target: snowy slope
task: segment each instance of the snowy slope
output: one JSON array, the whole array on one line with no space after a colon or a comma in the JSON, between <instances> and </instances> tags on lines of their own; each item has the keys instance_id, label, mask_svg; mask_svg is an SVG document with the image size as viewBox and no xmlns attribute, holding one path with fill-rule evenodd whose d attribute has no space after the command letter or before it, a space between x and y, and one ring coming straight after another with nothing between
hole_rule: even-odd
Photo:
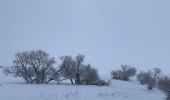
<instances>
[{"instance_id":1,"label":"snowy slope","mask_svg":"<svg viewBox=\"0 0 170 100\"><path fill-rule=\"evenodd\" d=\"M114 100L112 99L117 100L164 100L164 94L158 90L156 89L155 89L152 91L147 90L145 87L146 86L142 86L138 83L134 81L127 82L115 80L112 80L112 82L111 86L106 86L102 87L96 86L82 86L62 85L52 84L44 85L46 84L41 85L31 84L25 84L18 79L15 79L9 76L8 77L4 76L1 73L0 84L1 82L2 86L0 86L0 100Z\"/></svg>"}]
</instances>

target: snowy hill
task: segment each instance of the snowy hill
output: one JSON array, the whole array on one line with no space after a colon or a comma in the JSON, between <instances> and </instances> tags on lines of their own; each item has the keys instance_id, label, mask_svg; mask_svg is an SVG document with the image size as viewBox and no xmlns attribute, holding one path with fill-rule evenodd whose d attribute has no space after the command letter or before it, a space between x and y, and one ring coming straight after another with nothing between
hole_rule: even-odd
<instances>
[{"instance_id":1,"label":"snowy hill","mask_svg":"<svg viewBox=\"0 0 170 100\"><path fill-rule=\"evenodd\" d=\"M105 86L101 87L97 86L85 86L67 85L47 84L49 85L41 84L43 85L29 84L25 84L19 79L15 79L9 76L4 76L1 72L0 77L0 82L3 86L0 86L0 94L1 100L114 100L160 100L164 100L164 94L160 91L156 89L155 89L151 91L147 90L146 88L135 81L131 81L127 82L116 80L112 80L112 82L111 86Z\"/></svg>"}]
</instances>

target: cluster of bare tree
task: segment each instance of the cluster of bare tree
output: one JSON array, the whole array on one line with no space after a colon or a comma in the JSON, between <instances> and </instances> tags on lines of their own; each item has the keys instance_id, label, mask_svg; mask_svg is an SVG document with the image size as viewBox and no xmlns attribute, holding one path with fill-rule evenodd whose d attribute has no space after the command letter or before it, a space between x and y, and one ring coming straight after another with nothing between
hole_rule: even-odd
<instances>
[{"instance_id":1,"label":"cluster of bare tree","mask_svg":"<svg viewBox=\"0 0 170 100\"><path fill-rule=\"evenodd\" d=\"M121 80L128 81L130 77L134 76L135 75L137 70L135 69L137 68L132 67L129 65L121 65L121 69L117 70L113 70L111 73L112 77L112 79L116 79Z\"/></svg>"},{"instance_id":2,"label":"cluster of bare tree","mask_svg":"<svg viewBox=\"0 0 170 100\"><path fill-rule=\"evenodd\" d=\"M137 81L138 81L143 85L147 85L148 90L152 90L155 86L156 87L164 92L167 96L166 100L170 100L170 77L166 76L166 75L162 77L161 71L162 72L159 68L154 68L152 71L150 70L146 72L142 71L139 72L136 77L137 77ZM121 69L118 70L114 70L111 72L112 78L113 79L128 81L130 77L134 76L135 75L137 71L136 68L132 67L128 65L121 65Z\"/></svg>"},{"instance_id":3,"label":"cluster of bare tree","mask_svg":"<svg viewBox=\"0 0 170 100\"><path fill-rule=\"evenodd\" d=\"M167 75L162 76L161 74L161 70L158 68L154 68L153 71L151 71L149 70L148 72L140 71L138 75L137 76L137 80L143 85L147 85L148 89L151 90L155 87L156 87L164 92L167 96L166 100L170 100L170 77L166 76Z\"/></svg>"},{"instance_id":4,"label":"cluster of bare tree","mask_svg":"<svg viewBox=\"0 0 170 100\"><path fill-rule=\"evenodd\" d=\"M106 82L100 79L98 73L98 71L89 64L84 64L84 55L78 55L74 58L71 56L63 56L60 58L61 62L59 66L59 67L56 68L55 65L55 61L54 57L50 57L47 53L41 50L37 50L39 51L27 51L19 53L16 54L15 59L13 62L14 65L11 67L6 67L4 68L4 72L6 75L11 74L16 77L22 77L27 83L46 84L54 80L55 81L60 81L68 79L70 80L72 84L73 84L82 85L80 84L89 85L104 85L107 83Z\"/></svg>"},{"instance_id":5,"label":"cluster of bare tree","mask_svg":"<svg viewBox=\"0 0 170 100\"><path fill-rule=\"evenodd\" d=\"M60 71L61 69L61 75L65 77L65 78L70 80L72 84L79 84L77 85L83 84L94 85L98 85L105 84L105 82L99 78L98 71L89 64L83 64L84 60L84 56L83 55L79 55L74 58L70 56L63 56L59 59L61 59Z\"/></svg>"}]
</instances>

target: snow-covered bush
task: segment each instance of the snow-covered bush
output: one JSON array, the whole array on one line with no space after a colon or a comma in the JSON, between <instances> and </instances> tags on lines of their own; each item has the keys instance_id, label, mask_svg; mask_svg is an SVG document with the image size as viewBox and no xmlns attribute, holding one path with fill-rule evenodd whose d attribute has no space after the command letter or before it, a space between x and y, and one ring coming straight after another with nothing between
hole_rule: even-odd
<instances>
[{"instance_id":1,"label":"snow-covered bush","mask_svg":"<svg viewBox=\"0 0 170 100\"><path fill-rule=\"evenodd\" d=\"M93 68L90 64L89 64L82 66L80 69L80 74L81 72L80 76L81 84L90 85L99 85L97 86L109 85L109 82L107 82L103 80L101 80L98 74L98 73L97 69Z\"/></svg>"},{"instance_id":2,"label":"snow-covered bush","mask_svg":"<svg viewBox=\"0 0 170 100\"><path fill-rule=\"evenodd\" d=\"M97 84L100 79L98 73L98 72L95 68L91 68L93 67L89 64L87 65L85 65L80 68L80 74L81 72L80 77L80 79L82 84L93 85Z\"/></svg>"},{"instance_id":3,"label":"snow-covered bush","mask_svg":"<svg viewBox=\"0 0 170 100\"><path fill-rule=\"evenodd\" d=\"M135 75L136 73L136 68L132 67L128 65L121 65L121 69L119 70L114 70L111 72L112 78L113 79L115 79L127 81L129 80L129 77L131 77Z\"/></svg>"}]
</instances>

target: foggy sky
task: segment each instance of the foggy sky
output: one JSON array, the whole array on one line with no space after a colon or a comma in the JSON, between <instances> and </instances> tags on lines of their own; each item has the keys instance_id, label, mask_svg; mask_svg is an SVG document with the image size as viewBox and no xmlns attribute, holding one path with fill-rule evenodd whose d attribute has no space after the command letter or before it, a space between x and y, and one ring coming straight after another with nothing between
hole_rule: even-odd
<instances>
[{"instance_id":1,"label":"foggy sky","mask_svg":"<svg viewBox=\"0 0 170 100\"><path fill-rule=\"evenodd\" d=\"M58 58L63 55L72 55L74 56L80 53L86 55L86 62L92 64L100 73L109 74L111 70L117 68L122 64L132 65L140 69L151 69L154 67L160 67L166 73L170 73L170 4L170 0L0 0L0 65L11 65L16 52L21 52L27 50L35 50L40 49L48 52L50 55L55 57L59 64Z\"/></svg>"}]
</instances>

